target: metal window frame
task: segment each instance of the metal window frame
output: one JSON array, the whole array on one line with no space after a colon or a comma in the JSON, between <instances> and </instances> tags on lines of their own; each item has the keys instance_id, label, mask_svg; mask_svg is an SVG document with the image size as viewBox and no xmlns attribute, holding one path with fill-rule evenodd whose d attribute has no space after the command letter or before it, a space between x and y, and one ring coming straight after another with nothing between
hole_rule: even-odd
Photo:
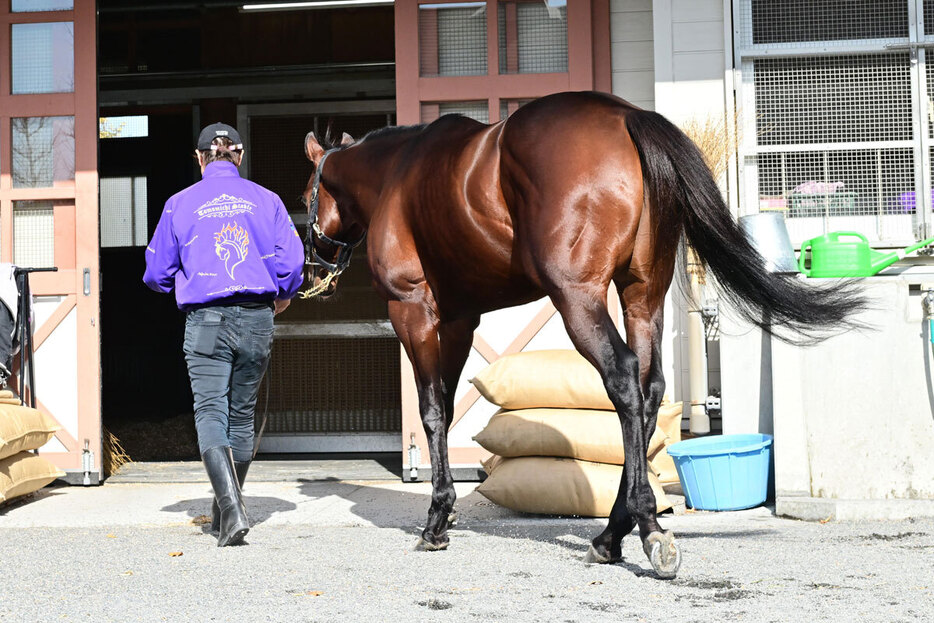
<instances>
[{"instance_id":1,"label":"metal window frame","mask_svg":"<svg viewBox=\"0 0 934 623\"><path fill-rule=\"evenodd\" d=\"M929 48L934 52L934 33L924 33L924 0L904 0L908 5L908 36L867 40L834 40L801 42L799 46L787 43L745 45L747 33L743 21L743 10L751 11L751 0L732 0L734 85L736 96L738 123L742 124L742 135L737 151L739 215L759 212L759 172L755 159L759 154L776 153L899 149L911 148L914 156L914 192L921 197L921 212L917 217L913 233L916 240L932 235L931 192L932 187L931 150L934 145L931 130L926 69L926 56ZM910 59L911 121L914 136L911 140L800 144L794 145L757 145L756 107L753 65L756 59L891 53L907 51ZM900 247L912 243L914 239L891 238L879 241L878 246Z\"/></svg>"}]
</instances>

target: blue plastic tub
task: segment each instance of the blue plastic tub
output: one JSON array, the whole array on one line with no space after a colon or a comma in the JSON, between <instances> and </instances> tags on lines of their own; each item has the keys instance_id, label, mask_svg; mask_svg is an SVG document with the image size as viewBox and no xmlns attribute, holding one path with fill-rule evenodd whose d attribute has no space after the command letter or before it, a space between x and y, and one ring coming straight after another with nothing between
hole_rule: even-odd
<instances>
[{"instance_id":1,"label":"blue plastic tub","mask_svg":"<svg viewBox=\"0 0 934 623\"><path fill-rule=\"evenodd\" d=\"M668 454L673 458L686 499L687 505L695 509L724 511L750 508L763 503L767 499L772 436L763 434L737 434L713 436L692 439L676 443L667 448Z\"/></svg>"}]
</instances>

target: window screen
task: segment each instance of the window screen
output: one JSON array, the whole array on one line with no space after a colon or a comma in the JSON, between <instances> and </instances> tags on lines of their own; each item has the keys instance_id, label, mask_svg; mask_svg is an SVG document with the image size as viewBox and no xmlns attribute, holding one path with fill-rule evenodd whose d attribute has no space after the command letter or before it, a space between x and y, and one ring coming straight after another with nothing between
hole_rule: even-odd
<instances>
[{"instance_id":1,"label":"window screen","mask_svg":"<svg viewBox=\"0 0 934 623\"><path fill-rule=\"evenodd\" d=\"M54 211L55 201L13 201L13 263L20 267L39 268L54 267Z\"/></svg>"},{"instance_id":2,"label":"window screen","mask_svg":"<svg viewBox=\"0 0 934 623\"><path fill-rule=\"evenodd\" d=\"M751 0L742 0L740 7L744 33L742 41L744 45L761 45L783 47L799 47L803 44L813 45L829 42L848 42L907 38L909 34L909 0Z\"/></svg>"},{"instance_id":3,"label":"window screen","mask_svg":"<svg viewBox=\"0 0 934 623\"><path fill-rule=\"evenodd\" d=\"M148 240L147 217L147 177L122 177L100 178L100 243L102 247L120 247L145 246Z\"/></svg>"},{"instance_id":4,"label":"window screen","mask_svg":"<svg viewBox=\"0 0 934 623\"><path fill-rule=\"evenodd\" d=\"M74 90L74 28L72 22L56 22L50 23L13 24L11 28L11 48L12 94L27 94L61 92L70 92Z\"/></svg>"},{"instance_id":5,"label":"window screen","mask_svg":"<svg viewBox=\"0 0 934 623\"><path fill-rule=\"evenodd\" d=\"M510 115L512 114L522 106L533 100L530 99L502 99L500 102L500 120L506 119Z\"/></svg>"},{"instance_id":6,"label":"window screen","mask_svg":"<svg viewBox=\"0 0 934 623\"><path fill-rule=\"evenodd\" d=\"M15 118L11 119L12 136L12 170L13 184L14 188L37 187L52 187L58 182L74 180L75 166L75 150L74 117L47 117Z\"/></svg>"},{"instance_id":7,"label":"window screen","mask_svg":"<svg viewBox=\"0 0 934 623\"><path fill-rule=\"evenodd\" d=\"M499 2L498 13L499 67L500 74L524 73L563 73L568 71L567 22L567 11L566 2L562 0L553 0L546 2L511 1Z\"/></svg>"},{"instance_id":8,"label":"window screen","mask_svg":"<svg viewBox=\"0 0 934 623\"><path fill-rule=\"evenodd\" d=\"M912 137L912 111L910 62L906 52L884 54L768 59L755 59L754 65L757 136L759 145L850 142L873 140L906 140Z\"/></svg>"},{"instance_id":9,"label":"window screen","mask_svg":"<svg viewBox=\"0 0 934 623\"><path fill-rule=\"evenodd\" d=\"M484 123L489 123L489 109L487 100L480 100L476 101L449 102L433 103L423 103L421 109L421 119L422 123L429 123L446 114L459 114Z\"/></svg>"},{"instance_id":10,"label":"window screen","mask_svg":"<svg viewBox=\"0 0 934 623\"><path fill-rule=\"evenodd\" d=\"M419 63L421 76L453 76L482 75L487 73L487 39L486 2L467 2L452 4L423 4L419 6Z\"/></svg>"},{"instance_id":11,"label":"window screen","mask_svg":"<svg viewBox=\"0 0 934 623\"><path fill-rule=\"evenodd\" d=\"M128 116L99 118L99 139L124 138L141 138L148 137L148 116L144 115L138 116Z\"/></svg>"},{"instance_id":12,"label":"window screen","mask_svg":"<svg viewBox=\"0 0 934 623\"><path fill-rule=\"evenodd\" d=\"M71 10L73 7L73 0L11 0L11 12L31 12L48 11Z\"/></svg>"}]
</instances>

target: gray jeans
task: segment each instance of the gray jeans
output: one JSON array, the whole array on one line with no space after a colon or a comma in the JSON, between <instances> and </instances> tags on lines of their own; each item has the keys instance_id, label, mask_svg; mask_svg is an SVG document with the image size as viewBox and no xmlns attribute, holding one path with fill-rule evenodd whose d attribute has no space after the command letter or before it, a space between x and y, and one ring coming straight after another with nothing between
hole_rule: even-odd
<instances>
[{"instance_id":1,"label":"gray jeans","mask_svg":"<svg viewBox=\"0 0 934 623\"><path fill-rule=\"evenodd\" d=\"M273 335L273 311L269 308L253 308L236 306L195 309L187 314L183 349L188 367L194 399L195 424L201 454L214 447L231 446L235 461L242 462L252 460L254 437L254 413L259 386L268 364Z\"/></svg>"}]
</instances>

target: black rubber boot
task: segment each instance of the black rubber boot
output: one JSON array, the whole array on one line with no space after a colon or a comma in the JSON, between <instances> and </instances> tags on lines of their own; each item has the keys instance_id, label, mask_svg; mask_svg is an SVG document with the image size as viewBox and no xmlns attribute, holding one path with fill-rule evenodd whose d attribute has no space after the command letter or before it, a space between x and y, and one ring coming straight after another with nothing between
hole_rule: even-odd
<instances>
[{"instance_id":1,"label":"black rubber boot","mask_svg":"<svg viewBox=\"0 0 934 623\"><path fill-rule=\"evenodd\" d=\"M241 462L234 461L234 466L238 482L242 493L245 478L251 464L251 461ZM220 525L220 514L216 498L212 499L211 520L211 532L218 532Z\"/></svg>"},{"instance_id":2,"label":"black rubber boot","mask_svg":"<svg viewBox=\"0 0 934 623\"><path fill-rule=\"evenodd\" d=\"M213 488L219 511L220 518L219 523L218 546L221 547L240 543L249 530L249 524L236 475L230 447L216 447L208 450L202 454L202 459Z\"/></svg>"}]
</instances>

